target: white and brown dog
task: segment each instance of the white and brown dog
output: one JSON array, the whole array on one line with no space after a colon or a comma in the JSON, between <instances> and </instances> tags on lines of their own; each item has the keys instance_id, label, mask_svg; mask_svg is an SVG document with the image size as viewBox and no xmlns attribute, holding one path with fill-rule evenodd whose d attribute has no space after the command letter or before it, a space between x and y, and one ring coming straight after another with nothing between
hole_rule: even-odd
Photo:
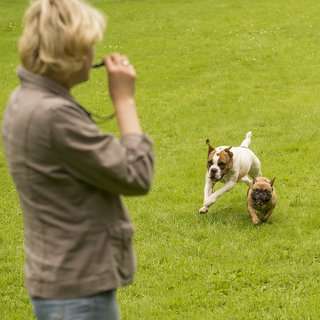
<instances>
[{"instance_id":1,"label":"white and brown dog","mask_svg":"<svg viewBox=\"0 0 320 320\"><path fill-rule=\"evenodd\" d=\"M255 154L249 149L252 133L248 132L245 138L239 147L235 147L221 146L214 148L210 145L209 140L207 140L208 150L208 155L207 170L205 178L204 199L203 207L199 209L199 213L207 213L209 208L221 195L230 190L235 186L237 182L243 182L250 186L252 181L251 178L255 178L261 175L261 165L259 160ZM225 184L220 189L213 191L214 186L219 180Z\"/></svg>"}]
</instances>

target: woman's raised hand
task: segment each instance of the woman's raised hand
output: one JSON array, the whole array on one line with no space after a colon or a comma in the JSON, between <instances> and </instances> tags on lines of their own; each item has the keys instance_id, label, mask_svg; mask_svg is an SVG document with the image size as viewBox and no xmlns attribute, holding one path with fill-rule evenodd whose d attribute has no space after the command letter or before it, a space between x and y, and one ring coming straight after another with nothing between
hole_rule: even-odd
<instances>
[{"instance_id":1,"label":"woman's raised hand","mask_svg":"<svg viewBox=\"0 0 320 320\"><path fill-rule=\"evenodd\" d=\"M130 63L126 56L115 53L106 57L105 60L106 69L108 74L109 90L110 96L116 110L116 116L119 128L122 136L129 134L141 134L142 132L135 104L135 100L134 96L135 92L135 85L136 73L134 68Z\"/></svg>"},{"instance_id":2,"label":"woman's raised hand","mask_svg":"<svg viewBox=\"0 0 320 320\"><path fill-rule=\"evenodd\" d=\"M135 84L136 74L135 68L130 63L127 57L118 53L113 53L105 58L105 64L108 76L109 90L110 96L115 107L119 107L127 105L134 105Z\"/></svg>"}]
</instances>

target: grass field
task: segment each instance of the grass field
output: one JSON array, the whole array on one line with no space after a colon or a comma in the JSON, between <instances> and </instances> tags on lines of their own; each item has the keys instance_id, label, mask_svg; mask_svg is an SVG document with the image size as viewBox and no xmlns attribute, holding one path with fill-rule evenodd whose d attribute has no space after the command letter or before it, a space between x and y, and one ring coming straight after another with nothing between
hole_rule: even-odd
<instances>
[{"instance_id":1,"label":"grass field","mask_svg":"<svg viewBox=\"0 0 320 320\"><path fill-rule=\"evenodd\" d=\"M108 14L109 24L106 40L97 48L97 60L102 54L117 51L127 53L138 70L137 99L144 128L154 140L156 152L156 175L152 192L147 197L126 199L136 228L135 246L138 257L138 271L134 285L118 291L123 319L134 320L139 319L202 319L235 320L250 319L295 320L320 319L320 207L318 178L320 174L319 124L320 120L320 3L315 0L255 0L213 0L109 1L97 0L92 2ZM246 186L240 185L215 203L207 215L201 216L197 213L202 201L206 154L205 138L209 137L214 144L238 145L248 130L253 130L252 148L262 161L263 174L275 178L279 202L270 223L257 227L251 225L246 212ZM0 318L4 320L33 319L27 295L23 285L23 232L22 217L16 194L5 165L2 145L0 145ZM15 71L18 62L16 42L21 30L21 17L27 1L17 0L0 0L0 47L1 57L0 90L0 115L4 109L9 93L17 83ZM90 81L75 90L73 95L91 111L101 114L110 113L112 109L106 93L105 72L96 70ZM102 130L116 132L115 121L102 124Z\"/></svg>"}]
</instances>

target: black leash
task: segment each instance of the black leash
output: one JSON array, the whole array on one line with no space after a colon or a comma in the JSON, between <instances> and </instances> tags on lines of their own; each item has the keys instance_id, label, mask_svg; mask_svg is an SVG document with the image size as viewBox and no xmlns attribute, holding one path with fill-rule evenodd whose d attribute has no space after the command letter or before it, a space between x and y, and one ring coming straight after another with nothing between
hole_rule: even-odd
<instances>
[{"instance_id":1,"label":"black leash","mask_svg":"<svg viewBox=\"0 0 320 320\"><path fill-rule=\"evenodd\" d=\"M97 122L102 123L106 121L112 120L115 116L115 112L109 115L101 116L97 114L91 113L91 114L94 118L98 119ZM92 65L91 68L95 69L98 68L105 66L105 61L103 60L100 62Z\"/></svg>"}]
</instances>

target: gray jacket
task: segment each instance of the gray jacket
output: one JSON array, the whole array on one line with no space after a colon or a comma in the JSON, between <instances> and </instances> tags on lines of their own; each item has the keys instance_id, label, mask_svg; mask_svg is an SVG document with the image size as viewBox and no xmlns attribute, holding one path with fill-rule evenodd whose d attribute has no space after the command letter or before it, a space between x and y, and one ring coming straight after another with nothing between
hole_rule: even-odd
<instances>
[{"instance_id":1,"label":"gray jacket","mask_svg":"<svg viewBox=\"0 0 320 320\"><path fill-rule=\"evenodd\" d=\"M25 267L26 286L31 296L46 298L64 298L81 297L116 288L131 282L135 268L135 262L132 246L133 229L127 212L119 195L143 195L149 191L153 172L152 142L144 135L126 135L120 141L111 135L101 133L87 111L76 102L63 87L47 78L31 73L20 67L18 74L21 80L21 84L12 95L5 113L3 123L3 136L6 156L11 174L18 192L24 217L26 262Z\"/></svg>"}]
</instances>

